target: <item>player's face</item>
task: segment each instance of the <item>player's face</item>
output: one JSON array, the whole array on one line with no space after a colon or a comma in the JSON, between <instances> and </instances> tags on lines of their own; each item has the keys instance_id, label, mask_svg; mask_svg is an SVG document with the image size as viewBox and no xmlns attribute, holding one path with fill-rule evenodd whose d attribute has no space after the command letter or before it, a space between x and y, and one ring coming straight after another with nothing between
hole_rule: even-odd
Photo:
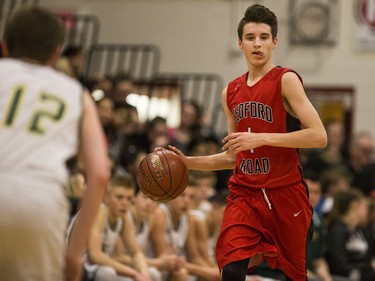
<instances>
[{"instance_id":1,"label":"player's face","mask_svg":"<svg viewBox=\"0 0 375 281\"><path fill-rule=\"evenodd\" d=\"M355 207L353 208L356 208L357 217L359 220L361 225L365 225L368 223L369 213L369 202L367 198L363 198L365 199L361 199L352 203Z\"/></svg>"},{"instance_id":2,"label":"player's face","mask_svg":"<svg viewBox=\"0 0 375 281\"><path fill-rule=\"evenodd\" d=\"M314 207L318 204L321 196L321 186L319 182L314 181L307 179L306 178L306 182L308 186L309 192L309 198L310 204Z\"/></svg>"},{"instance_id":3,"label":"player's face","mask_svg":"<svg viewBox=\"0 0 375 281\"><path fill-rule=\"evenodd\" d=\"M192 188L188 186L182 194L175 199L170 201L169 204L172 210L179 216L189 213L188 212L192 203L192 199L193 199L195 195L194 192L194 188Z\"/></svg>"},{"instance_id":4,"label":"player's face","mask_svg":"<svg viewBox=\"0 0 375 281\"><path fill-rule=\"evenodd\" d=\"M111 214L116 217L123 216L127 211L130 207L134 198L134 191L135 190L126 188L120 187L114 187L109 194L107 194L105 202L108 207Z\"/></svg>"},{"instance_id":5,"label":"player's face","mask_svg":"<svg viewBox=\"0 0 375 281\"><path fill-rule=\"evenodd\" d=\"M243 34L241 40L239 40L239 46L243 51L245 55L247 61L249 65L256 66L261 66L269 62L272 54L272 50L276 47L277 43L277 38L272 38L271 32L271 28L268 24L250 22L245 25Z\"/></svg>"}]
</instances>

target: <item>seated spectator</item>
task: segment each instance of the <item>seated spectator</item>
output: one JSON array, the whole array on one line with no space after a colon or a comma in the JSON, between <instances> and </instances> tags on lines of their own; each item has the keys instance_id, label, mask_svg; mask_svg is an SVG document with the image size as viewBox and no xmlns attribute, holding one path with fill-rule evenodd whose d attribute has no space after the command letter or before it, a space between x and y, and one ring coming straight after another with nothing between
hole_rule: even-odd
<instances>
[{"instance_id":1,"label":"seated spectator","mask_svg":"<svg viewBox=\"0 0 375 281\"><path fill-rule=\"evenodd\" d=\"M151 152L156 148L158 147L162 147L167 148L169 141L167 121L165 118L158 116L151 120L147 121L144 127L143 136L143 145L146 150L146 151Z\"/></svg>"},{"instance_id":2,"label":"seated spectator","mask_svg":"<svg viewBox=\"0 0 375 281\"><path fill-rule=\"evenodd\" d=\"M182 105L181 114L181 118L180 125L176 128L169 128L168 132L171 144L179 149L186 154L189 150L192 144L200 140L205 137L212 135L213 133L209 125L203 123L202 121L204 116L201 108L196 102L192 101L183 101Z\"/></svg>"},{"instance_id":3,"label":"seated spectator","mask_svg":"<svg viewBox=\"0 0 375 281\"><path fill-rule=\"evenodd\" d=\"M361 131L354 136L350 143L349 150L349 173L351 186L359 188L366 194L369 194L368 186L362 184L363 179L365 180L366 176L363 176L363 172L364 168L373 162L373 157L374 145L373 138L371 133L367 131Z\"/></svg>"},{"instance_id":4,"label":"seated spectator","mask_svg":"<svg viewBox=\"0 0 375 281\"><path fill-rule=\"evenodd\" d=\"M320 180L322 185L322 195L318 203L315 207L315 211L320 215L325 216L332 210L334 202L334 196L337 192L349 190L351 187L349 181L348 174L340 170L331 169L324 173L323 172L323 176L320 176Z\"/></svg>"},{"instance_id":5,"label":"seated spectator","mask_svg":"<svg viewBox=\"0 0 375 281\"><path fill-rule=\"evenodd\" d=\"M375 272L372 266L372 261L374 253L373 244L374 232L371 233L369 239L364 235L369 233L363 231L363 227L368 224L369 208L369 203L368 198L363 195L360 191L351 188L351 190L339 192L334 196L334 204L333 209L328 218L327 223L327 244L326 261L328 262L331 274L342 276L349 277L355 280L366 281L375 280Z\"/></svg>"},{"instance_id":6,"label":"seated spectator","mask_svg":"<svg viewBox=\"0 0 375 281\"><path fill-rule=\"evenodd\" d=\"M56 69L77 80L81 82L84 86L88 86L83 76L83 70L85 62L84 52L81 46L70 45L72 46L67 46L56 63L55 66Z\"/></svg>"},{"instance_id":7,"label":"seated spectator","mask_svg":"<svg viewBox=\"0 0 375 281\"><path fill-rule=\"evenodd\" d=\"M307 275L309 281L350 281L350 279L343 277L336 276L332 276L330 272L329 267L325 259L326 243L325 245L326 234L326 230L323 221L322 217L318 215L317 211L314 211L312 220L313 222L313 231L311 241L307 247ZM316 175L312 174L305 174L305 180L307 184L309 191L309 200L311 204L314 209L318 203L321 196L321 183L319 179Z\"/></svg>"},{"instance_id":8,"label":"seated spectator","mask_svg":"<svg viewBox=\"0 0 375 281\"><path fill-rule=\"evenodd\" d=\"M156 220L150 232L150 240L154 254L157 257L166 254L176 254L182 257L185 261L183 265L186 272L192 277L206 280L219 281L220 279L219 269L215 266L208 266L208 260L204 260L198 252L194 226L196 225L193 221L194 218L189 214L189 210L193 193L193 189L187 188L179 197L164 204L160 204L158 209L154 213Z\"/></svg>"},{"instance_id":9,"label":"seated spectator","mask_svg":"<svg viewBox=\"0 0 375 281\"><path fill-rule=\"evenodd\" d=\"M184 262L183 258L175 254L167 254L156 257L151 254L149 238L150 240L150 230L153 229L153 225L157 222L156 217L152 215L158 207L158 204L145 196L138 188L137 191L133 206L130 213L136 229L137 241L145 255L149 266L156 267L160 275L160 280L177 281L183 281L187 279L187 274L183 267Z\"/></svg>"},{"instance_id":10,"label":"seated spectator","mask_svg":"<svg viewBox=\"0 0 375 281\"><path fill-rule=\"evenodd\" d=\"M229 194L229 189L221 189L216 193L209 199L211 206L209 213L208 213L206 222L207 224L209 244L208 243L209 249L209 255L212 262L216 263L216 244L218 236L220 232L222 222L224 213L224 210L226 206L226 199Z\"/></svg>"},{"instance_id":11,"label":"seated spectator","mask_svg":"<svg viewBox=\"0 0 375 281\"><path fill-rule=\"evenodd\" d=\"M323 149L316 150L310 151L309 158L305 164L304 169L307 170L312 170L315 174L320 175L327 171L332 170L340 170L347 174L349 165L347 158L348 153L347 152L345 138L345 129L343 123L339 121L331 121L326 124L327 137L328 141L327 146Z\"/></svg>"},{"instance_id":12,"label":"seated spectator","mask_svg":"<svg viewBox=\"0 0 375 281\"><path fill-rule=\"evenodd\" d=\"M113 84L112 90L110 94L111 98L114 100L116 108L117 107L121 107L127 104L126 99L129 94L133 92L134 92L135 88L134 82L132 76L127 72L118 72L112 79L112 86Z\"/></svg>"},{"instance_id":13,"label":"seated spectator","mask_svg":"<svg viewBox=\"0 0 375 281\"><path fill-rule=\"evenodd\" d=\"M134 196L134 183L131 177L113 177L109 182L107 191L105 195L104 202L99 211L88 241L86 258L84 266L89 279L94 281L105 280L124 280L151 281L149 269L145 257L138 244L135 235L134 226L128 213L132 201Z\"/></svg>"},{"instance_id":14,"label":"seated spectator","mask_svg":"<svg viewBox=\"0 0 375 281\"><path fill-rule=\"evenodd\" d=\"M210 212L211 208L211 203L208 199L215 194L216 190L215 190L217 179L215 172L211 171L193 170L190 172L190 176L194 178L195 185L197 186L197 194L194 201L192 203L192 210L198 210L202 212L206 215Z\"/></svg>"},{"instance_id":15,"label":"seated spectator","mask_svg":"<svg viewBox=\"0 0 375 281\"><path fill-rule=\"evenodd\" d=\"M188 184L186 188L185 192L189 194L191 202L189 210L190 223L192 224L190 226L193 230L193 234L196 245L197 251L197 255L199 255L199 260L208 267L217 268L216 264L211 260L209 246L209 233L207 219L208 221L208 214L209 210L205 210L199 209L199 206L201 194L201 187L197 182L195 177L190 175Z\"/></svg>"}]
</instances>

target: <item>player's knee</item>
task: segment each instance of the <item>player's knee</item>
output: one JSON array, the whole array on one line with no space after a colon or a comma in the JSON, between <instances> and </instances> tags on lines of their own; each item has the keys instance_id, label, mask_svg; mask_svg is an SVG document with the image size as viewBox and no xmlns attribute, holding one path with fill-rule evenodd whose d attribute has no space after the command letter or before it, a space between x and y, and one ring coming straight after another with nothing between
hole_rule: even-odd
<instances>
[{"instance_id":1,"label":"player's knee","mask_svg":"<svg viewBox=\"0 0 375 281\"><path fill-rule=\"evenodd\" d=\"M187 269L185 268L181 268L178 270L173 272L170 280L177 281L184 281L188 280L189 274Z\"/></svg>"},{"instance_id":2,"label":"player's knee","mask_svg":"<svg viewBox=\"0 0 375 281\"><path fill-rule=\"evenodd\" d=\"M162 281L163 279L162 273L156 268L154 267L149 267L148 270L149 273L152 281Z\"/></svg>"},{"instance_id":3,"label":"player's knee","mask_svg":"<svg viewBox=\"0 0 375 281\"><path fill-rule=\"evenodd\" d=\"M115 280L117 280L117 274L115 270L111 267L107 266L101 266L97 271L95 275L95 281Z\"/></svg>"}]
</instances>

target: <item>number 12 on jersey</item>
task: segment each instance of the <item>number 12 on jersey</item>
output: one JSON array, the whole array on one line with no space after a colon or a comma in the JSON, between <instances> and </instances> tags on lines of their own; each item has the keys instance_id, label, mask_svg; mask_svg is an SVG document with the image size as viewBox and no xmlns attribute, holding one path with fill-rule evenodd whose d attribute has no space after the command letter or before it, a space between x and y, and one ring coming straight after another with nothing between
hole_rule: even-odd
<instances>
[{"instance_id":1,"label":"number 12 on jersey","mask_svg":"<svg viewBox=\"0 0 375 281\"><path fill-rule=\"evenodd\" d=\"M62 119L64 115L66 107L65 102L59 97L55 95L50 94L43 92L41 92L38 97L38 104L43 105L47 103L51 104L48 109L36 109L31 115L27 126L27 130L33 133L43 134L45 130L42 123L46 118L55 122L56 122ZM17 115L19 110L22 105L22 101L25 94L25 88L21 86L16 88L14 92L13 92L7 107L3 124L6 127L11 127L17 119Z\"/></svg>"}]
</instances>

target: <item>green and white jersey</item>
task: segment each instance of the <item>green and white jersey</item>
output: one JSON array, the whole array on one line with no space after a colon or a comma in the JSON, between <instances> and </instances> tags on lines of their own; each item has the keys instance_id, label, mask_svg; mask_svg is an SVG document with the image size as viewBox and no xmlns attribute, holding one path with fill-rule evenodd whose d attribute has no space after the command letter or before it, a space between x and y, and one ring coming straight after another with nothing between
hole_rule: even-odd
<instances>
[{"instance_id":1,"label":"green and white jersey","mask_svg":"<svg viewBox=\"0 0 375 281\"><path fill-rule=\"evenodd\" d=\"M59 184L65 184L67 177L66 160L77 153L79 128L82 111L82 86L75 80L49 67L24 62L12 59L0 59L0 174L14 175L39 181L49 181Z\"/></svg>"}]
</instances>

